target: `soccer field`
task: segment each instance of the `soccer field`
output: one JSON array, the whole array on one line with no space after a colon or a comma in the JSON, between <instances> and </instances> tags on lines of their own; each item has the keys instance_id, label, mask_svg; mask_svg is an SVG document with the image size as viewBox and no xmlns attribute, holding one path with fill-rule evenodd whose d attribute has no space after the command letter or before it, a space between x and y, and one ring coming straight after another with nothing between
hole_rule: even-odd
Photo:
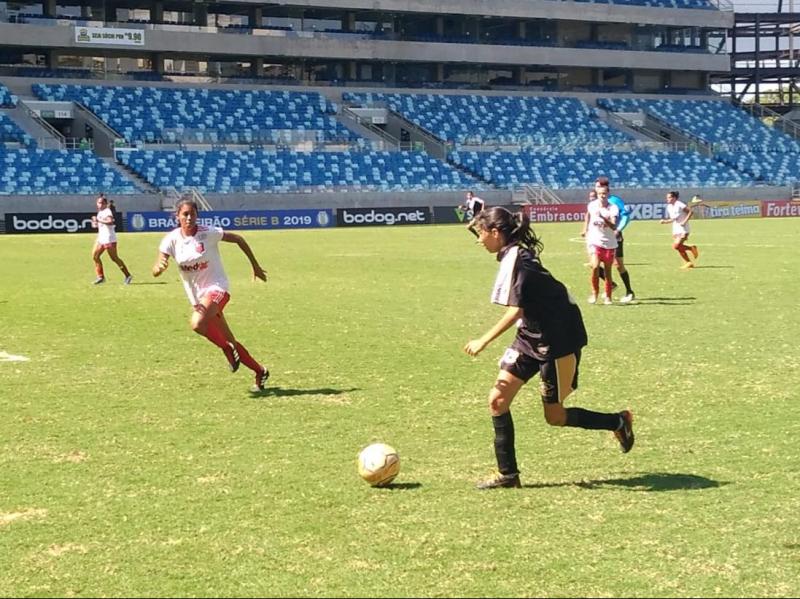
<instances>
[{"instance_id":1,"label":"soccer field","mask_svg":"<svg viewBox=\"0 0 800 599\"><path fill-rule=\"evenodd\" d=\"M270 277L268 284L250 282L248 261L232 243L221 247L233 293L225 313L236 336L272 370L268 393L254 397L247 368L230 375L221 352L188 328L190 309L174 265L158 280L150 276L161 234L121 234L119 251L135 277L130 287L106 255L106 285L92 287L91 236L0 236L0 573L1 596L539 596L694 597L797 596L800 592L800 450L798 323L800 219L693 221L692 241L700 246L699 268L683 272L668 229L654 222L634 222L626 232L626 260L638 300L634 305L586 305L590 279L579 224L536 226L545 243L543 262L578 298L590 337L581 365L580 388L566 403L606 412L630 408L635 416L636 446L624 456L610 433L549 427L543 420L536 379L517 397L513 409L523 489L476 491L474 483L494 470L493 435L485 399L512 331L473 360L461 351L466 342L484 333L503 312L488 302L498 263L460 226L243 232ZM393 487L374 490L358 478L354 459L361 448L375 440L399 449L403 467Z\"/></svg>"}]
</instances>

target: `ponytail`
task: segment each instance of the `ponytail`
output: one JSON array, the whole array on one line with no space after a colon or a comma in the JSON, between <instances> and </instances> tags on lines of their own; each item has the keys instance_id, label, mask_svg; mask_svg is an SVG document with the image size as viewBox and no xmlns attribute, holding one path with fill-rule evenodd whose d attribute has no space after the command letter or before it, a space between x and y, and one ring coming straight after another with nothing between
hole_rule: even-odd
<instances>
[{"instance_id":1,"label":"ponytail","mask_svg":"<svg viewBox=\"0 0 800 599\"><path fill-rule=\"evenodd\" d=\"M513 213L502 207L493 207L478 214L473 221L476 226L485 230L498 229L504 237L507 245L518 245L531 251L537 258L543 248L542 242L536 235L530 224L530 217L524 209L517 213Z\"/></svg>"}]
</instances>

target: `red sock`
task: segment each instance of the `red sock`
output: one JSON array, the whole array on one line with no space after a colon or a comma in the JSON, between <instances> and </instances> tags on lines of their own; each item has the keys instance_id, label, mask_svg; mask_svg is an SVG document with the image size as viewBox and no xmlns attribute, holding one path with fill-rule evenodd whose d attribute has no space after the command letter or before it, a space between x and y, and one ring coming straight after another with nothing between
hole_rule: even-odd
<instances>
[{"instance_id":1,"label":"red sock","mask_svg":"<svg viewBox=\"0 0 800 599\"><path fill-rule=\"evenodd\" d=\"M679 253L685 262L689 262L690 261L688 257L686 248L682 245L681 245L676 248Z\"/></svg>"},{"instance_id":2,"label":"red sock","mask_svg":"<svg viewBox=\"0 0 800 599\"><path fill-rule=\"evenodd\" d=\"M247 350L239 341L235 342L235 346L239 354L240 359L241 363L248 367L250 369L257 373L262 372L263 368L260 363L253 359Z\"/></svg>"},{"instance_id":3,"label":"red sock","mask_svg":"<svg viewBox=\"0 0 800 599\"><path fill-rule=\"evenodd\" d=\"M104 273L102 264L95 264L96 277L100 278L104 278Z\"/></svg>"},{"instance_id":4,"label":"red sock","mask_svg":"<svg viewBox=\"0 0 800 599\"><path fill-rule=\"evenodd\" d=\"M228 341L223 332L217 325L216 321L213 318L209 321L205 335L210 341L222 349L226 349L228 346Z\"/></svg>"}]
</instances>

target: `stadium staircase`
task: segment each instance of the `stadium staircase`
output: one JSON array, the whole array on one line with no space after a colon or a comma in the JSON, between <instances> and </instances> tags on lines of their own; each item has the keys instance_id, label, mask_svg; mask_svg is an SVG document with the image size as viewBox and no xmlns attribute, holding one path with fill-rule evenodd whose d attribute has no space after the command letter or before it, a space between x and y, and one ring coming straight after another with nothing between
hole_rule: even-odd
<instances>
[{"instance_id":1,"label":"stadium staircase","mask_svg":"<svg viewBox=\"0 0 800 599\"><path fill-rule=\"evenodd\" d=\"M130 168L126 165L118 161L114 158L98 156L101 160L107 163L110 167L119 172L125 177L134 181L137 186L142 189L145 193L154 194L163 193L158 188L154 186L144 178L140 176L137 172Z\"/></svg>"},{"instance_id":2,"label":"stadium staircase","mask_svg":"<svg viewBox=\"0 0 800 599\"><path fill-rule=\"evenodd\" d=\"M62 149L66 147L66 140L62 134L34 112L27 106L24 100L20 100L14 109L7 109L6 113L18 126L35 140L37 147L44 149Z\"/></svg>"}]
</instances>

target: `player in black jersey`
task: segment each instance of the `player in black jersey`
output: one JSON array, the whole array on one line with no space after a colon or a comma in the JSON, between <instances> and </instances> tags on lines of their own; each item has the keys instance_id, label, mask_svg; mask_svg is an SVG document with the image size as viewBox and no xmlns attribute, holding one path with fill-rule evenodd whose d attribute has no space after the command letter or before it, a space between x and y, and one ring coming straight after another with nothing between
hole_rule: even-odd
<instances>
[{"instance_id":1,"label":"player in black jersey","mask_svg":"<svg viewBox=\"0 0 800 599\"><path fill-rule=\"evenodd\" d=\"M581 350L587 343L587 336L580 310L564 285L553 277L540 261L541 242L536 236L525 213L513 214L500 206L480 212L473 222L480 242L490 253L496 254L500 264L491 299L492 303L507 306L506 311L497 323L481 337L468 342L463 349L468 355L475 356L513 325L518 324L516 338L500 360L500 372L489 394L489 406L493 421L498 472L492 479L478 483L478 488L521 487L514 445L514 426L510 411L512 401L523 385L538 373L545 420L550 425L609 430L614 432L623 452L629 452L634 443L631 412L627 410L617 413L600 413L578 408L564 408L563 401L577 386Z\"/></svg>"}]
</instances>

